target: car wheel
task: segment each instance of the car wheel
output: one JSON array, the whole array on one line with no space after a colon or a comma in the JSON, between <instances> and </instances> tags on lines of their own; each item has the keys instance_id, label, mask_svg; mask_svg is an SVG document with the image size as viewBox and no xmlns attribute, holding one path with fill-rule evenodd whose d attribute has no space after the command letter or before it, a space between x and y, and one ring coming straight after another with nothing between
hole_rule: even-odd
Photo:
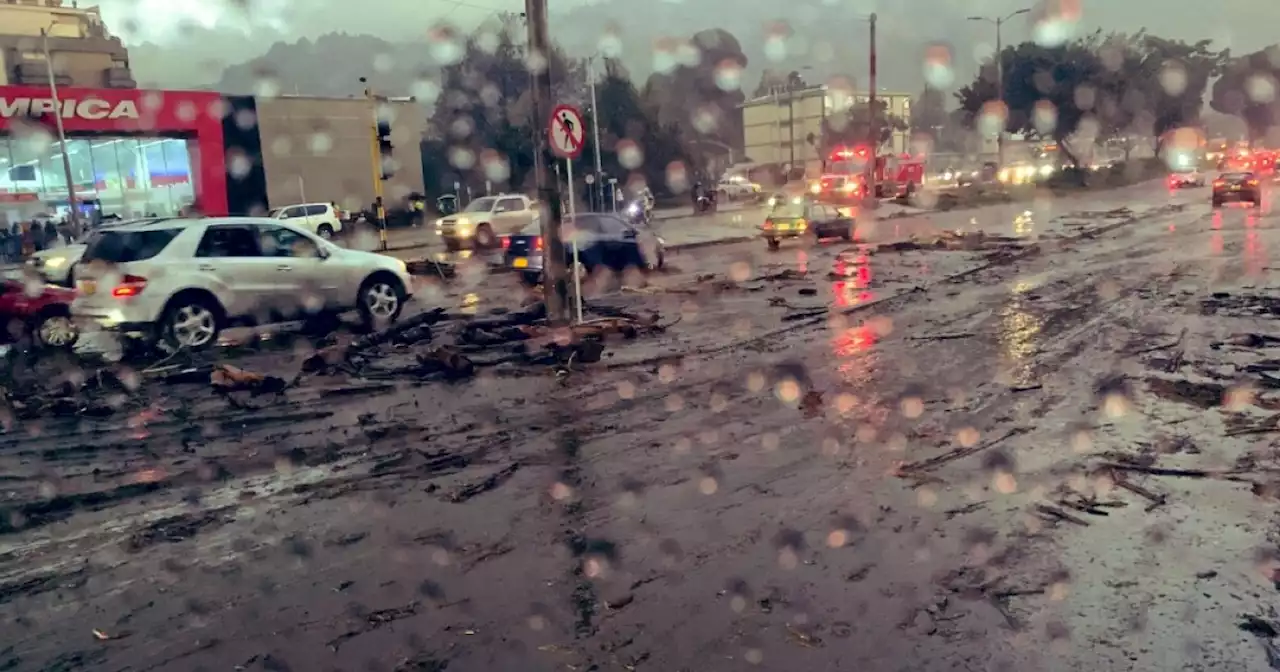
<instances>
[{"instance_id":1,"label":"car wheel","mask_svg":"<svg viewBox=\"0 0 1280 672\"><path fill-rule=\"evenodd\" d=\"M851 223L841 234L842 239L848 242L852 242L855 237L855 224Z\"/></svg>"},{"instance_id":2,"label":"car wheel","mask_svg":"<svg viewBox=\"0 0 1280 672\"><path fill-rule=\"evenodd\" d=\"M767 239L767 249L771 251L776 251L780 249L780 240L776 239Z\"/></svg>"},{"instance_id":3,"label":"car wheel","mask_svg":"<svg viewBox=\"0 0 1280 672\"><path fill-rule=\"evenodd\" d=\"M195 294L180 295L169 301L161 321L162 337L172 348L192 351L204 349L215 345L224 321L221 308L211 298Z\"/></svg>"},{"instance_id":4,"label":"car wheel","mask_svg":"<svg viewBox=\"0 0 1280 672\"><path fill-rule=\"evenodd\" d=\"M33 321L31 332L34 341L37 346L44 348L64 349L73 346L78 338L79 333L67 309L63 306L58 308L51 308L41 312Z\"/></svg>"},{"instance_id":5,"label":"car wheel","mask_svg":"<svg viewBox=\"0 0 1280 672\"><path fill-rule=\"evenodd\" d=\"M487 224L482 224L477 229L475 235L475 245L477 249L491 249L498 243L491 227Z\"/></svg>"},{"instance_id":6,"label":"car wheel","mask_svg":"<svg viewBox=\"0 0 1280 672\"><path fill-rule=\"evenodd\" d=\"M320 224L317 230L317 235L323 239L328 240L332 240L334 233L333 228L328 224Z\"/></svg>"},{"instance_id":7,"label":"car wheel","mask_svg":"<svg viewBox=\"0 0 1280 672\"><path fill-rule=\"evenodd\" d=\"M1223 203L1221 200L1217 199L1213 199L1212 202L1212 207L1214 208L1218 208L1222 207Z\"/></svg>"},{"instance_id":8,"label":"car wheel","mask_svg":"<svg viewBox=\"0 0 1280 672\"><path fill-rule=\"evenodd\" d=\"M374 274L363 282L357 295L357 305L363 323L368 327L373 327L379 323L391 322L397 319L402 311L406 300L406 292L400 280L389 274Z\"/></svg>"},{"instance_id":9,"label":"car wheel","mask_svg":"<svg viewBox=\"0 0 1280 672\"><path fill-rule=\"evenodd\" d=\"M538 286L542 283L542 277L540 273L526 271L521 273L521 283L532 288Z\"/></svg>"}]
</instances>

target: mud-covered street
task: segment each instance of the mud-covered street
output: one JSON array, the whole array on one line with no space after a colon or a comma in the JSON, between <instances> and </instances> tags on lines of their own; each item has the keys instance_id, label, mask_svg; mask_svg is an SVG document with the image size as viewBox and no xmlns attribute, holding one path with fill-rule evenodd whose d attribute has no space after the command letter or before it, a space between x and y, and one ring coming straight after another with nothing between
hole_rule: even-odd
<instances>
[{"instance_id":1,"label":"mud-covered street","mask_svg":"<svg viewBox=\"0 0 1280 672\"><path fill-rule=\"evenodd\" d=\"M537 297L477 261L443 287L424 277L417 311L441 307L436 323L378 344L349 335L298 336L221 353L226 363L282 380L253 391L215 391L208 370L164 361L61 372L34 397L9 393L0 415L0 608L6 623L0 670L397 670L989 670L1266 669L1280 659L1271 599L1280 578L1276 523L1280 292L1271 283L1280 219L1269 207L1210 209L1205 189L1175 194L1145 185L1068 206L886 218L866 228L854 244L789 245L772 254L758 241L684 249L656 276L588 284L586 306L604 350L565 352L565 338L517 320Z\"/></svg>"}]
</instances>

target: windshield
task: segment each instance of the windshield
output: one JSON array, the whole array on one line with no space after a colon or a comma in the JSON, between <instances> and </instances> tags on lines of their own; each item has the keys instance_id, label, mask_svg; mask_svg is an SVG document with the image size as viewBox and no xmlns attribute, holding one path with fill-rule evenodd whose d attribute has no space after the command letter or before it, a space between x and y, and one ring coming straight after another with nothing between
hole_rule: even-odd
<instances>
[{"instance_id":1,"label":"windshield","mask_svg":"<svg viewBox=\"0 0 1280 672\"><path fill-rule=\"evenodd\" d=\"M24 268L40 293L0 293L0 604L6 614L0 672L1189 672L1280 672L1280 442L1280 28L1280 2L1160 0L523 0L0 0L0 268ZM189 204L192 217L104 229L84 248L63 247L102 218L175 218Z\"/></svg>"},{"instance_id":2,"label":"windshield","mask_svg":"<svg viewBox=\"0 0 1280 672\"><path fill-rule=\"evenodd\" d=\"M770 213L770 216L776 218L805 218L806 208L805 204L787 201L776 204Z\"/></svg>"},{"instance_id":3,"label":"windshield","mask_svg":"<svg viewBox=\"0 0 1280 672\"><path fill-rule=\"evenodd\" d=\"M468 204L463 211L466 212L488 212L492 210L498 199L490 197L486 197L477 199Z\"/></svg>"}]
</instances>

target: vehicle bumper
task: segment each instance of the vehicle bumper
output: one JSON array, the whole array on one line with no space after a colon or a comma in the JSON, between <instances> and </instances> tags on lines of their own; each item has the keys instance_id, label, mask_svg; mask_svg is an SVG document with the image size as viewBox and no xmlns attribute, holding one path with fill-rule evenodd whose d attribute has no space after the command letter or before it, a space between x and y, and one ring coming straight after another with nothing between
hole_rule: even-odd
<instances>
[{"instance_id":1,"label":"vehicle bumper","mask_svg":"<svg viewBox=\"0 0 1280 672\"><path fill-rule=\"evenodd\" d=\"M810 229L801 230L792 229L788 230L770 230L761 232L761 237L767 240L783 240L800 238L809 233Z\"/></svg>"},{"instance_id":2,"label":"vehicle bumper","mask_svg":"<svg viewBox=\"0 0 1280 672\"><path fill-rule=\"evenodd\" d=\"M1261 194L1255 191L1228 191L1224 192L1215 192L1213 195L1213 200L1226 202L1227 201L1256 201L1260 200Z\"/></svg>"},{"instance_id":3,"label":"vehicle bumper","mask_svg":"<svg viewBox=\"0 0 1280 672\"><path fill-rule=\"evenodd\" d=\"M135 304L120 300L119 305L96 305L78 300L71 305L72 319L82 331L107 331L119 333L154 333L158 318L148 306Z\"/></svg>"},{"instance_id":4,"label":"vehicle bumper","mask_svg":"<svg viewBox=\"0 0 1280 672\"><path fill-rule=\"evenodd\" d=\"M535 273L543 272L544 262L541 254L537 254L525 256L508 255L504 255L503 266L518 272Z\"/></svg>"}]
</instances>

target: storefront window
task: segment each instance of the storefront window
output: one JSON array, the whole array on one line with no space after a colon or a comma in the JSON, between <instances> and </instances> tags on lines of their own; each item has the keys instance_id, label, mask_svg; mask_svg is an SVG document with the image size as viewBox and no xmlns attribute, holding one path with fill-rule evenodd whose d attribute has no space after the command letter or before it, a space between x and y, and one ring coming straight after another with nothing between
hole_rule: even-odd
<instances>
[{"instance_id":1,"label":"storefront window","mask_svg":"<svg viewBox=\"0 0 1280 672\"><path fill-rule=\"evenodd\" d=\"M97 212L131 218L153 214L175 214L195 199L187 140L174 138L97 136L67 138L66 151L76 195L86 216ZM33 142L12 136L0 136L0 217L12 221L32 218L40 214L66 216L69 206L66 172L59 143L37 148Z\"/></svg>"}]
</instances>

